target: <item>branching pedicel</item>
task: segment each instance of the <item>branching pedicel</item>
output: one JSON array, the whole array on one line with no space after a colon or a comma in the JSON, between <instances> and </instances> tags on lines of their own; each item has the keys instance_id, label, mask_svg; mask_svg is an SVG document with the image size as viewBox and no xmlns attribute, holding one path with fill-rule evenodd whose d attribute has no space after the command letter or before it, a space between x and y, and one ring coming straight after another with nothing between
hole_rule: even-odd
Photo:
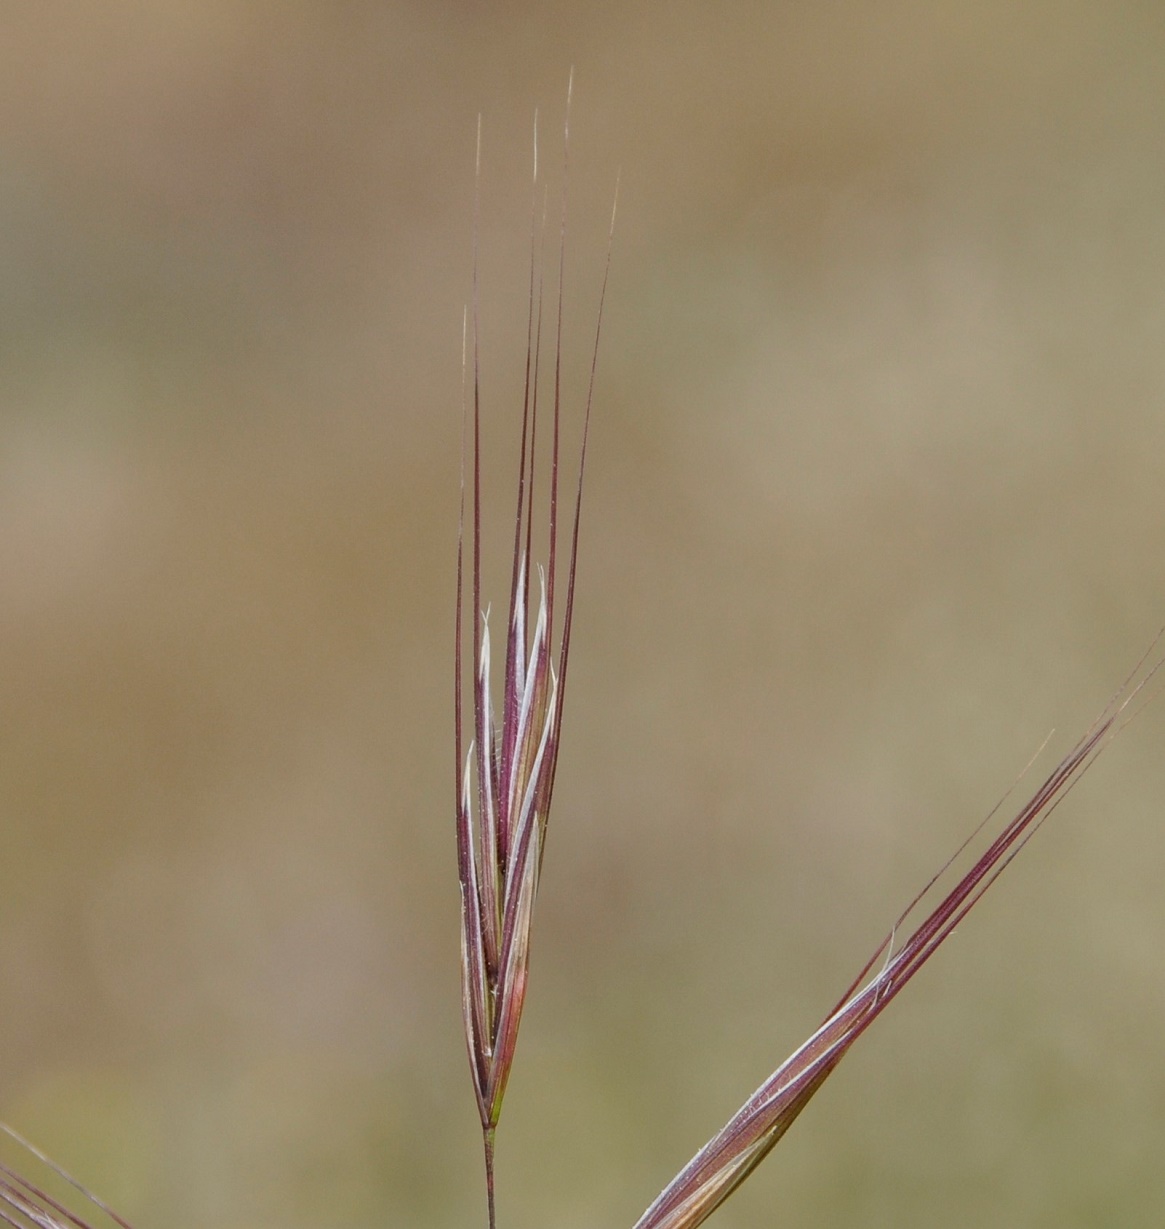
<instances>
[{"instance_id":1,"label":"branching pedicel","mask_svg":"<svg viewBox=\"0 0 1165 1229\"><path fill-rule=\"evenodd\" d=\"M555 346L547 572L541 573L534 634L529 635L529 580L542 295L534 242L532 246L526 368L508 632L500 722L491 703L488 613L482 609L480 589L480 397L475 239L472 411L473 433L473 610L481 613L482 629L473 649L474 741L467 756L462 755L462 589L465 488L463 460L461 533L458 548L456 748L458 777L457 841L462 903L462 958L465 1027L485 1146L489 1226L494 1229L493 1143L526 990L531 923L559 742L576 567L583 470L580 460L564 619L556 674L552 661L556 556L562 326L562 247ZM945 894L937 889L940 881L998 812L998 806L912 901L818 1030L754 1092L725 1126L678 1173L636 1223L633 1229L693 1229L707 1218L761 1162L855 1042L959 924L1135 710L1163 660L1152 660L1165 628L1090 728ZM597 329L585 405L582 458L585 454L599 336ZM936 894L941 898L927 912L922 903ZM562 246L566 219L564 190Z\"/></svg>"}]
</instances>

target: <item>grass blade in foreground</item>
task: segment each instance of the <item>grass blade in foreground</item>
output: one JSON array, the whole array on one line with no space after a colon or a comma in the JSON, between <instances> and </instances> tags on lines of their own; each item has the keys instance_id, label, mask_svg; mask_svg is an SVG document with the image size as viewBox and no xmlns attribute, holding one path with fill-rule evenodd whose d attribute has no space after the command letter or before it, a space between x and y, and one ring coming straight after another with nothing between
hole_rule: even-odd
<instances>
[{"instance_id":1,"label":"grass blade in foreground","mask_svg":"<svg viewBox=\"0 0 1165 1229\"><path fill-rule=\"evenodd\" d=\"M465 479L463 467L457 566L455 725L458 796L456 828L461 900L463 1017L484 1142L489 1223L494 1224L493 1141L514 1053L527 984L532 916L537 892L558 753L570 639L586 444L606 283L604 274L585 405L563 617L555 666L556 604L564 260L566 219L564 186L549 447L542 445L550 471L546 503L547 565L539 570L539 597L535 608L530 595L530 563L533 546L542 301L538 253L540 228L537 223L537 155L536 148L525 386L518 471L517 505L500 715L496 712L490 687L491 649L488 615L481 602L481 428L476 255L475 236L472 382L473 482L472 537L472 610L482 618L481 635L472 637L473 738L463 754L463 586ZM565 139L569 149L569 90Z\"/></svg>"},{"instance_id":2,"label":"grass blade in foreground","mask_svg":"<svg viewBox=\"0 0 1165 1229\"><path fill-rule=\"evenodd\" d=\"M726 1125L686 1165L636 1223L634 1229L691 1229L704 1221L751 1173L778 1141L852 1045L947 938L1134 712L1134 703L1162 665L1162 658L1145 667L1162 639L1164 628L1137 667L1095 722L949 892L900 942L898 937L942 875L982 829L983 823L906 909L833 1011L815 1033L760 1086Z\"/></svg>"},{"instance_id":3,"label":"grass blade in foreground","mask_svg":"<svg viewBox=\"0 0 1165 1229\"><path fill-rule=\"evenodd\" d=\"M124 1229L131 1229L130 1225L99 1199L15 1131L0 1122L0 1136L6 1137L32 1158L46 1173L46 1180L36 1184L21 1176L0 1158L0 1224L15 1229L101 1229L112 1224ZM63 1198L55 1198L43 1188L51 1181L64 1185L89 1205L86 1215L94 1219L85 1219L67 1206Z\"/></svg>"}]
</instances>

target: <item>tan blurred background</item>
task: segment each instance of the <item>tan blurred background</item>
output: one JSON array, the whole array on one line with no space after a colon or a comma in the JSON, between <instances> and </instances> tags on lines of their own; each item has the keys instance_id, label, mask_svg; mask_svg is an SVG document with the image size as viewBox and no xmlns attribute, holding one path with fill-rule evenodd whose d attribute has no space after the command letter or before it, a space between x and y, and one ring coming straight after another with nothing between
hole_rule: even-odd
<instances>
[{"instance_id":1,"label":"tan blurred background","mask_svg":"<svg viewBox=\"0 0 1165 1229\"><path fill-rule=\"evenodd\" d=\"M469 297L475 118L484 114L482 213L483 365L491 444L510 447L520 384L531 115L542 106L545 160L557 184L564 83L575 65L566 376L575 428L614 182L623 181L591 452L571 687L526 1019L499 1139L499 1212L504 1229L628 1229L659 1188L833 1003L905 900L1011 781L1050 727L1062 751L1165 622L1165 74L1165 9L1146 3L399 4L42 2L4 5L0 37L0 1109L145 1229L482 1225L479 1142L460 1029L450 699L462 306ZM719 1226L1157 1226L1165 1204L1164 711L1159 704L1125 734L981 909L857 1048L766 1165L715 1219ZM495 490L509 485L511 456L490 451Z\"/></svg>"}]
</instances>

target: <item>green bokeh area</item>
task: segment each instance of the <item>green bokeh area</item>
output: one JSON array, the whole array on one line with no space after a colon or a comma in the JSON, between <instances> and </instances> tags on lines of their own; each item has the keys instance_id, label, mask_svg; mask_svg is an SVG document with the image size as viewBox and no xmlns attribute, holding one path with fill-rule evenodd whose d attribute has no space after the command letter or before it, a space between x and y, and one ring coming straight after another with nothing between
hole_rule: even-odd
<instances>
[{"instance_id":1,"label":"green bokeh area","mask_svg":"<svg viewBox=\"0 0 1165 1229\"><path fill-rule=\"evenodd\" d=\"M504 603L525 327L533 109L556 220L564 92L574 65L563 380L568 452L577 438L612 195L622 182L589 469L564 738L534 936L529 1000L497 1140L500 1229L628 1229L667 1180L831 1007L902 907L1057 729L1036 775L1084 729L1165 619L1165 77L1165 19L1147 4L695 4L46 3L6 5L0 29L0 1113L144 1229L484 1225L480 1143L460 1021L451 698L463 306L471 299L475 129L484 117L479 230L487 601ZM769 1160L712 1222L718 1227L1159 1226L1165 1149L1165 711L1158 702L1127 730L972 917L848 1057Z\"/></svg>"}]
</instances>

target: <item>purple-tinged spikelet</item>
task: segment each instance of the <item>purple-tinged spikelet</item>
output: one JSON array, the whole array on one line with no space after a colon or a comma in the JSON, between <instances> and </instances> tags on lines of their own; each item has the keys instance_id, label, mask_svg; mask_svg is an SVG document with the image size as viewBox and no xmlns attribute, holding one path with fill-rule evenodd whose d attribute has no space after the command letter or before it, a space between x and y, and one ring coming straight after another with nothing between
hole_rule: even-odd
<instances>
[{"instance_id":1,"label":"purple-tinged spikelet","mask_svg":"<svg viewBox=\"0 0 1165 1229\"><path fill-rule=\"evenodd\" d=\"M905 910L845 994L817 1030L752 1095L722 1129L685 1166L635 1224L634 1229L693 1229L704 1221L762 1161L855 1042L959 924L1092 763L1123 724L1132 718L1134 703L1163 664L1162 658L1145 667L1164 634L1163 628L1144 657L1095 722L943 898L912 930L906 924L938 881L996 812L991 813Z\"/></svg>"},{"instance_id":2,"label":"purple-tinged spikelet","mask_svg":"<svg viewBox=\"0 0 1165 1229\"><path fill-rule=\"evenodd\" d=\"M463 722L464 660L463 593L466 486L464 441L457 566L455 714L457 791L456 831L461 898L463 1012L472 1076L485 1142L490 1220L493 1224L492 1141L512 1063L527 986L532 915L537 892L558 754L570 641L587 436L607 275L604 271L585 405L563 611L555 605L559 565L559 478L562 405L561 387L566 194L563 190L547 487L545 498L546 565L537 567L536 602L532 596L531 557L534 548L542 304L538 251L543 222L538 224L537 130L535 125L534 191L525 382L519 456L514 541L500 712L495 707L491 684L492 648L488 610L481 605L481 416L478 341L476 202L472 362L472 433L472 610L481 620L480 635L471 630L473 734L466 749ZM564 143L569 152L569 89ZM478 179L482 142L478 125Z\"/></svg>"}]
</instances>

